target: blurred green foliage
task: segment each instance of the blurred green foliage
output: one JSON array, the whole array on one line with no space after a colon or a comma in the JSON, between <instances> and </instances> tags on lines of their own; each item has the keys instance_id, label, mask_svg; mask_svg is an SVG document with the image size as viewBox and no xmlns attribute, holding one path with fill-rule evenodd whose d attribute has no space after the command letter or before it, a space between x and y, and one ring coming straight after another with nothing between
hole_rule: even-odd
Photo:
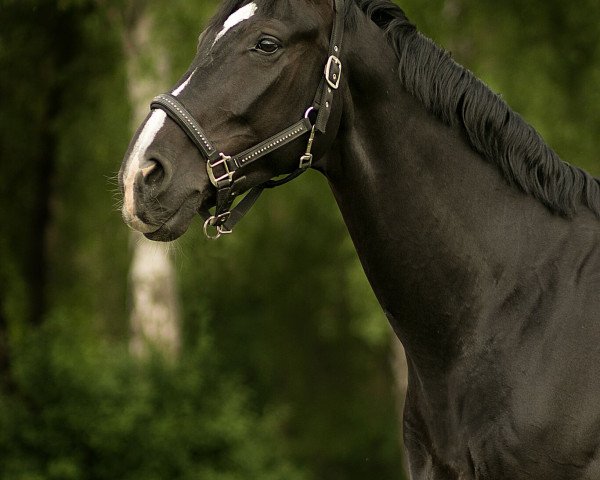
<instances>
[{"instance_id":1,"label":"blurred green foliage","mask_svg":"<svg viewBox=\"0 0 600 480\"><path fill-rule=\"evenodd\" d=\"M406 0L399 2L408 15L423 32L452 53L458 62L464 64L505 98L509 105L534 126L565 161L582 166L597 176L600 175L600 156L598 152L598 133L600 129L600 26L600 3L594 0L587 0L576 4L557 1L527 0L507 0L500 2L489 0L434 0L428 1Z\"/></svg>"},{"instance_id":2,"label":"blurred green foliage","mask_svg":"<svg viewBox=\"0 0 600 480\"><path fill-rule=\"evenodd\" d=\"M285 204L277 194L266 195L251 219L226 242L216 244L205 241L198 227L181 241L186 257L180 264L182 277L189 280L182 286L189 338L195 338L196 318L210 313L219 351L228 352L224 361L234 371L242 373L256 393L255 401L264 409L293 405L286 427L288 448L301 465L310 465L317 478L401 478L393 380L389 371L388 327L355 259L354 252L326 184L316 173L289 186Z\"/></svg>"},{"instance_id":3,"label":"blurred green foliage","mask_svg":"<svg viewBox=\"0 0 600 480\"><path fill-rule=\"evenodd\" d=\"M90 327L72 315L67 318L58 316L49 320L14 351L13 378L13 394L0 396L0 479L13 480L57 479L111 479L152 480L175 479L228 480L255 478L271 480L299 480L305 477L285 459L277 441L277 428L282 419L277 412L258 415L249 408L249 393L232 377L224 378L210 336L207 332L172 365L159 356L143 361L134 360L123 345L102 342Z\"/></svg>"},{"instance_id":4,"label":"blurred green foliage","mask_svg":"<svg viewBox=\"0 0 600 480\"><path fill-rule=\"evenodd\" d=\"M169 52L173 83L186 69L195 52L198 33L216 7L217 1L49 0L0 0L0 158L3 176L0 191L0 480L170 478L402 479L388 324L370 291L325 181L316 174L266 196L232 238L217 244L205 242L197 225L173 247L183 310L184 347L176 365L154 357L143 362L128 355L128 233L114 204L114 176L130 137L125 64L120 29L139 6L149 4L160 19L156 31ZM512 106L537 127L563 158L600 174L597 137L600 130L600 3L592 2L457 0L403 1L402 6L417 25L505 97Z\"/></svg>"}]
</instances>

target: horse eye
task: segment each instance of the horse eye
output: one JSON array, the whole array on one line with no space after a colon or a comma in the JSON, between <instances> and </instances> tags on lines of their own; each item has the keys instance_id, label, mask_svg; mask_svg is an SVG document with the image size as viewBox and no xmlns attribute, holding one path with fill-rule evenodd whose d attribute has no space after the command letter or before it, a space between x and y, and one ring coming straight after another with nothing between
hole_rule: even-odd
<instances>
[{"instance_id":1,"label":"horse eye","mask_svg":"<svg viewBox=\"0 0 600 480\"><path fill-rule=\"evenodd\" d=\"M273 54L278 51L281 46L275 39L271 38L262 38L258 43L255 48L258 51L267 54Z\"/></svg>"}]
</instances>

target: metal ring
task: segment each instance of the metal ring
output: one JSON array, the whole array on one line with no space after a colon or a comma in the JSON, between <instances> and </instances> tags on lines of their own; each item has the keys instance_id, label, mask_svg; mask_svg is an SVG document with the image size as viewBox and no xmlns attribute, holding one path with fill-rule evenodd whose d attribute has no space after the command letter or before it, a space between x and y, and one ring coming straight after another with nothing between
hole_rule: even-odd
<instances>
[{"instance_id":1,"label":"metal ring","mask_svg":"<svg viewBox=\"0 0 600 480\"><path fill-rule=\"evenodd\" d=\"M211 235L208 228L213 226L211 222L217 218L213 216L206 220L203 227L205 236L210 240L215 240L219 239L222 235L222 232L218 229L220 228L216 228L216 235Z\"/></svg>"},{"instance_id":2,"label":"metal ring","mask_svg":"<svg viewBox=\"0 0 600 480\"><path fill-rule=\"evenodd\" d=\"M314 111L315 111L314 107L309 107L306 111L304 117L305 119L309 119L310 114Z\"/></svg>"}]
</instances>

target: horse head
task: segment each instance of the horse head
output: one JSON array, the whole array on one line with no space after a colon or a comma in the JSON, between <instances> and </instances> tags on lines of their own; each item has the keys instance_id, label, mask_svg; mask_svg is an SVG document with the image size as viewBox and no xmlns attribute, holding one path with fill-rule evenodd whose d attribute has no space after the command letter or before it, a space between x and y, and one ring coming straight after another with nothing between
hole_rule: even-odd
<instances>
[{"instance_id":1,"label":"horse head","mask_svg":"<svg viewBox=\"0 0 600 480\"><path fill-rule=\"evenodd\" d=\"M170 93L156 99L153 108L133 138L121 167L119 178L124 198L123 216L126 223L152 240L169 241L178 238L187 230L196 213L221 205L209 223L223 233L233 199L253 188L265 185L269 180L298 170L300 158L310 153L310 166L304 158L304 167L317 165L332 142L339 123L341 107L333 105L332 96L340 85L341 63L330 54L340 50L332 45L332 26L336 23L335 6L330 0L315 2L271 2L256 0L250 3L227 1L200 37L196 55L188 71ZM311 150L317 122L321 124L313 158ZM239 155L244 152L249 153L252 160L259 156L261 161L248 161ZM270 148L270 138L277 148Z\"/></svg>"}]
</instances>

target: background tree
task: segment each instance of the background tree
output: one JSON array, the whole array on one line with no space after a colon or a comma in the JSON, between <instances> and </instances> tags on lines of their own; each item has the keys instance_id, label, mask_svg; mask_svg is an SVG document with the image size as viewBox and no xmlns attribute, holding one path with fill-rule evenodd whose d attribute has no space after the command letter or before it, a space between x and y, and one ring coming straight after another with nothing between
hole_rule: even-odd
<instances>
[{"instance_id":1,"label":"background tree","mask_svg":"<svg viewBox=\"0 0 600 480\"><path fill-rule=\"evenodd\" d=\"M177 290L177 281L168 245L151 242L138 232L130 232L131 258L129 291L131 300L131 336L130 345L133 353L137 355L147 354L149 349L154 349L173 359L178 354L180 345L180 331L179 302ZM170 66L169 54L163 43L154 35L156 20L155 11L144 1L131 1L124 5L119 2L110 5L107 1L99 0L114 28L121 32L122 43L127 76L127 90L132 112L131 133L135 132L148 113L149 102L159 92L167 89Z\"/></svg>"}]
</instances>

